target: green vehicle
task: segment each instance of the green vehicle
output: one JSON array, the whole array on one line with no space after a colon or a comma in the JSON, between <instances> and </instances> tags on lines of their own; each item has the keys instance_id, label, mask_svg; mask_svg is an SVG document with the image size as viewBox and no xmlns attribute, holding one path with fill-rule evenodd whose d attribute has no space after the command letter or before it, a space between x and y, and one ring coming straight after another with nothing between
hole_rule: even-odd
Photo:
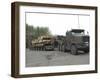
<instances>
[{"instance_id":1,"label":"green vehicle","mask_svg":"<svg viewBox=\"0 0 100 80\"><path fill-rule=\"evenodd\" d=\"M63 39L63 41L61 45L60 44L61 49L60 50L65 52L66 51L70 51L71 53L72 54L77 55L78 53L78 51L84 51L86 53L90 52L89 51L89 35L86 35L84 30L82 29L72 29L71 31L67 31L66 34L65 39Z\"/></svg>"}]
</instances>

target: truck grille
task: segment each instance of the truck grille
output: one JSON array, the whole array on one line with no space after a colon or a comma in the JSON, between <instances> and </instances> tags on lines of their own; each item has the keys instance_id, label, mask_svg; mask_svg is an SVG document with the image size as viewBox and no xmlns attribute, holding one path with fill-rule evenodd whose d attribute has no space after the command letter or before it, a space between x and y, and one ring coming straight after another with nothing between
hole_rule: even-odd
<instances>
[{"instance_id":1,"label":"truck grille","mask_svg":"<svg viewBox=\"0 0 100 80\"><path fill-rule=\"evenodd\" d=\"M83 42L89 42L89 36L83 36Z\"/></svg>"}]
</instances>

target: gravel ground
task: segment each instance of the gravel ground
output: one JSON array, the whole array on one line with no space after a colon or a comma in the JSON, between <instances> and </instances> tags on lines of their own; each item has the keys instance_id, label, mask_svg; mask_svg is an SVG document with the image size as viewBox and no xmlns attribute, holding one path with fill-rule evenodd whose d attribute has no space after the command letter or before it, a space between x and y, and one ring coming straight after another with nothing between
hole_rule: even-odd
<instances>
[{"instance_id":1,"label":"gravel ground","mask_svg":"<svg viewBox=\"0 0 100 80\"><path fill-rule=\"evenodd\" d=\"M80 53L79 55L73 55L69 53L71 52L67 52L53 51L37 51L26 49L26 67L33 67L48 66L54 66L69 65L76 65L85 64L89 64L89 53L85 53L81 52Z\"/></svg>"}]
</instances>

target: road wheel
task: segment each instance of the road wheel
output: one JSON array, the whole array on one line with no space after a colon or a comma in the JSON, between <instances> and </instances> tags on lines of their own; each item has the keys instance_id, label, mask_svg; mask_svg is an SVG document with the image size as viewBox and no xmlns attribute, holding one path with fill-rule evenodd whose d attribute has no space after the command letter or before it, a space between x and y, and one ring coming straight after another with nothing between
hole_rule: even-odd
<instances>
[{"instance_id":1,"label":"road wheel","mask_svg":"<svg viewBox=\"0 0 100 80\"><path fill-rule=\"evenodd\" d=\"M77 49L78 48L74 45L72 45L71 48L71 54L76 55L78 54Z\"/></svg>"}]
</instances>

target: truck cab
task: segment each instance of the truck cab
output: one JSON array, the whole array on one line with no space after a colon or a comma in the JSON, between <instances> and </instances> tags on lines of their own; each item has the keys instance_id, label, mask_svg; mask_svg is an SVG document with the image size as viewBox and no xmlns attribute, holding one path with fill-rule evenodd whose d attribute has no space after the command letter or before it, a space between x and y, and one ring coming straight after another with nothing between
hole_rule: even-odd
<instances>
[{"instance_id":1,"label":"truck cab","mask_svg":"<svg viewBox=\"0 0 100 80\"><path fill-rule=\"evenodd\" d=\"M86 36L85 31L86 30L80 29L73 29L71 30L66 32L66 37L62 45L62 47L63 51L70 50L72 54L75 54L73 55L78 54L78 51L81 50L85 52L89 52L89 35L87 34Z\"/></svg>"}]
</instances>

